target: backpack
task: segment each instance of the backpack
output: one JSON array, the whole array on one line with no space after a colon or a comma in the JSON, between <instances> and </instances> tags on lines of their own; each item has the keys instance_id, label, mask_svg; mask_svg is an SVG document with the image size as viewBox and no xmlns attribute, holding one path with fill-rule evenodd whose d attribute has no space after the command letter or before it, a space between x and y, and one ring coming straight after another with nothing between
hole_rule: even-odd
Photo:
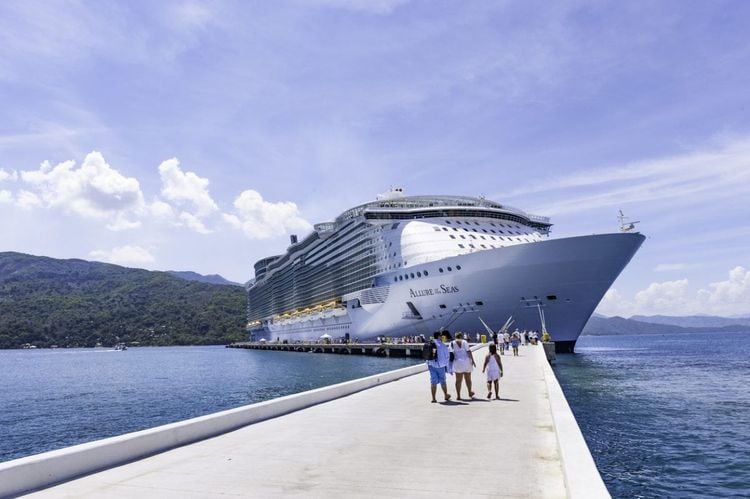
<instances>
[{"instance_id":1,"label":"backpack","mask_svg":"<svg viewBox=\"0 0 750 499\"><path fill-rule=\"evenodd\" d=\"M422 355L423 359L428 361L432 360L433 361L437 359L437 348L433 341L429 340L423 344Z\"/></svg>"}]
</instances>

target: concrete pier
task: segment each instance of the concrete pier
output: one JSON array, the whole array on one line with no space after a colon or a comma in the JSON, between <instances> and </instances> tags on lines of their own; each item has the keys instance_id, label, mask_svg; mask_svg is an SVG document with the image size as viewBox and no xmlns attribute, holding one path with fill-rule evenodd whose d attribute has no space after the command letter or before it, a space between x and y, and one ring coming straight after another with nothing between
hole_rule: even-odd
<instances>
[{"instance_id":1,"label":"concrete pier","mask_svg":"<svg viewBox=\"0 0 750 499\"><path fill-rule=\"evenodd\" d=\"M500 400L489 400L481 368L486 348L474 352L478 367L473 374L475 396L474 400L455 400L454 377L447 378L454 401L430 404L429 377L423 366L405 368L403 377L396 371L368 381L372 387L342 384L316 391L334 399L289 413L290 407L264 403L267 411L257 422L223 434L40 490L29 497L128 497L149 498L277 497L282 496L315 497L551 497L609 497L541 346L521 346L519 357L502 356L506 376L501 379ZM34 484L32 463L43 467L45 456L59 459L61 450L0 464L0 496ZM127 459L132 446L124 436L108 450ZM35 468L38 475L48 474L61 464L51 463L49 468ZM309 396L308 392L283 398L288 401ZM46 487L45 476L38 476L37 487ZM251 405L231 413L256 411ZM190 424L179 429L181 434L190 433ZM76 456L63 456L65 462Z\"/></svg>"},{"instance_id":2,"label":"concrete pier","mask_svg":"<svg viewBox=\"0 0 750 499\"><path fill-rule=\"evenodd\" d=\"M279 342L239 342L227 345L227 348L237 348L297 352L328 353L350 355L364 355L384 357L404 357L421 358L423 343L332 343L310 342L287 343Z\"/></svg>"}]
</instances>

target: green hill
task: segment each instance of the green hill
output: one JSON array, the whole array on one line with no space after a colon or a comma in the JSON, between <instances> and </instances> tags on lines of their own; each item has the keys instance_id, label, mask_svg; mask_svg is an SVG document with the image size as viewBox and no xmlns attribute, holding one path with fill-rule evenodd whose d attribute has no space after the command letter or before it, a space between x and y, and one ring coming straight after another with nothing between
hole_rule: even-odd
<instances>
[{"instance_id":1,"label":"green hill","mask_svg":"<svg viewBox=\"0 0 750 499\"><path fill-rule=\"evenodd\" d=\"M0 253L0 348L18 348L27 343L41 347L92 347L99 343L106 346L120 342L144 345L224 344L245 339L244 329L246 300L244 288L233 285L217 285L185 280L163 272L155 272L81 260L61 260L9 252Z\"/></svg>"}]
</instances>

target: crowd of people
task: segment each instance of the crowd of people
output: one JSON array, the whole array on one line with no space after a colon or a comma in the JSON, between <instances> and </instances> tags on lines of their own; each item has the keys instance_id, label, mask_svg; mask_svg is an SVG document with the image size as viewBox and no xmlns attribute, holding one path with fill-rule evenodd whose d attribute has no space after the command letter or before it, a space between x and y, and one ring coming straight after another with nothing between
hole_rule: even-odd
<instances>
[{"instance_id":1,"label":"crowd of people","mask_svg":"<svg viewBox=\"0 0 750 499\"><path fill-rule=\"evenodd\" d=\"M445 401L449 401L451 397L447 385L447 375L455 375L456 400L462 400L462 391L464 383L469 400L475 397L472 380L472 371L477 365L467 339L462 332L457 332L454 339L448 331L436 331L429 342L425 342L424 350L425 356L430 375L432 403L436 403L437 387L441 387ZM491 399L494 391L494 397L499 400L499 381L503 374L503 365L500 355L504 355L505 351L512 351L514 356L518 356L519 345L538 344L538 333L534 331L521 331L517 329L512 334L507 331L501 334L494 333L482 366L482 373L486 374L487 399Z\"/></svg>"}]
</instances>

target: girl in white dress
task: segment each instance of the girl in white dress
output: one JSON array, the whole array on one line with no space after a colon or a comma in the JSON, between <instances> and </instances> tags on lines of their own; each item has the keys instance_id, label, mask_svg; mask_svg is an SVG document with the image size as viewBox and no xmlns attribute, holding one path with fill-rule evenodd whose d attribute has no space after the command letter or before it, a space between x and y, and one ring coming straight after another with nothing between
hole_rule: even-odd
<instances>
[{"instance_id":1,"label":"girl in white dress","mask_svg":"<svg viewBox=\"0 0 750 499\"><path fill-rule=\"evenodd\" d=\"M469 398L473 398L471 372L476 365L467 341L464 340L462 332L457 332L455 341L450 342L449 351L453 353L453 370L456 377L455 388L456 386L457 399L461 400L461 392L462 382L465 380L467 388L469 394Z\"/></svg>"},{"instance_id":2,"label":"girl in white dress","mask_svg":"<svg viewBox=\"0 0 750 499\"><path fill-rule=\"evenodd\" d=\"M486 357L482 371L487 373L487 386L488 392L487 399L490 399L492 394L491 387L494 382L495 399L499 401L499 379L503 374L503 366L500 357L497 353L497 347L493 344L489 344L489 352Z\"/></svg>"}]
</instances>

